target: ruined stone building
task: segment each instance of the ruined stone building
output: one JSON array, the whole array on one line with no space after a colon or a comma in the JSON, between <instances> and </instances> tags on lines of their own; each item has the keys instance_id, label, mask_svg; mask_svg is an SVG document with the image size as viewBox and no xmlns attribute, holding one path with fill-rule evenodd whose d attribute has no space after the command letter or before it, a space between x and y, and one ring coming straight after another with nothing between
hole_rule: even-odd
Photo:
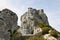
<instances>
[{"instance_id":1,"label":"ruined stone building","mask_svg":"<svg viewBox=\"0 0 60 40\"><path fill-rule=\"evenodd\" d=\"M45 21L43 22L48 23L48 19L45 13L44 14L44 10L42 9L39 10L31 8L28 8L28 11L24 13L21 17L21 31L22 29L21 33L24 34L34 34L33 29L34 31L34 26L37 25L40 20Z\"/></svg>"}]
</instances>

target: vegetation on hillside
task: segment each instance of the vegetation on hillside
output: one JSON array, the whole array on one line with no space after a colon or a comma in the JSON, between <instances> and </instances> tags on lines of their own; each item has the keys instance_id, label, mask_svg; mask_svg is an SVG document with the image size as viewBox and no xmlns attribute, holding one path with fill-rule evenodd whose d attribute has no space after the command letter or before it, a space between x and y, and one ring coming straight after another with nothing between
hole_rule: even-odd
<instances>
[{"instance_id":1,"label":"vegetation on hillside","mask_svg":"<svg viewBox=\"0 0 60 40\"><path fill-rule=\"evenodd\" d=\"M25 38L24 40L47 40L43 38L43 35L45 35L45 34L51 34L54 37L57 38L59 33L60 34L60 32L58 32L52 28L49 24L47 24L42 21L38 23L38 25L36 25L36 27L40 27L42 29L42 34L39 33L33 36L24 37L22 36L23 35L17 32L18 29L19 29L19 27L18 28L16 28L16 30L14 30L14 32L13 32L10 30L10 33L11 35L10 35L10 40L16 40L17 38L19 38L19 37L22 39L22 38ZM58 40L60 39L59 37ZM50 30L51 30L51 31ZM50 31L50 32L49 31ZM21 37L20 37L21 36Z\"/></svg>"},{"instance_id":2,"label":"vegetation on hillside","mask_svg":"<svg viewBox=\"0 0 60 40\"><path fill-rule=\"evenodd\" d=\"M48 33L55 37L59 36L58 35L58 32L56 30L52 30Z\"/></svg>"},{"instance_id":3,"label":"vegetation on hillside","mask_svg":"<svg viewBox=\"0 0 60 40\"><path fill-rule=\"evenodd\" d=\"M43 35L33 35L35 36L31 36L26 39L27 40L45 40L43 37Z\"/></svg>"},{"instance_id":4,"label":"vegetation on hillside","mask_svg":"<svg viewBox=\"0 0 60 40\"><path fill-rule=\"evenodd\" d=\"M17 32L18 28L19 30L19 25L13 32L10 30L9 29L10 35L10 40L15 40L19 37L23 35L22 34Z\"/></svg>"},{"instance_id":5,"label":"vegetation on hillside","mask_svg":"<svg viewBox=\"0 0 60 40\"><path fill-rule=\"evenodd\" d=\"M59 36L57 34L59 33L54 29L50 26L50 25L45 23L42 21L38 23L39 24L35 26L38 27L40 27L42 30L42 34L40 36L39 34L32 36L29 37L25 40L47 40L43 38L43 35L46 34L52 34L50 35L56 38ZM49 30L52 30L50 33Z\"/></svg>"}]
</instances>

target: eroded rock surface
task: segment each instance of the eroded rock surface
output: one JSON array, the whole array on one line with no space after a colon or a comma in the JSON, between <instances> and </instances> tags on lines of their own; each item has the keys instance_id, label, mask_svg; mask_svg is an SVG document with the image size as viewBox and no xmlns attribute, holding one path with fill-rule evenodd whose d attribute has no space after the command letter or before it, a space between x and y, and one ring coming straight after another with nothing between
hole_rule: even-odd
<instances>
[{"instance_id":1,"label":"eroded rock surface","mask_svg":"<svg viewBox=\"0 0 60 40\"><path fill-rule=\"evenodd\" d=\"M13 31L17 26L17 22L18 18L16 14L10 10L8 9L2 9L4 10L0 11L0 40L9 40L10 37L8 36L10 35L8 31L8 30L12 30Z\"/></svg>"},{"instance_id":2,"label":"eroded rock surface","mask_svg":"<svg viewBox=\"0 0 60 40\"><path fill-rule=\"evenodd\" d=\"M22 26L21 31L22 29L21 33L24 35L31 34L35 34L33 33L31 32L35 29L33 27L37 25L38 23L43 21L45 23L49 24L48 19L48 18L44 12L44 10L42 9L39 10L31 8L30 9L29 7L27 12L24 12L26 13L22 15L21 18L21 28Z\"/></svg>"}]
</instances>

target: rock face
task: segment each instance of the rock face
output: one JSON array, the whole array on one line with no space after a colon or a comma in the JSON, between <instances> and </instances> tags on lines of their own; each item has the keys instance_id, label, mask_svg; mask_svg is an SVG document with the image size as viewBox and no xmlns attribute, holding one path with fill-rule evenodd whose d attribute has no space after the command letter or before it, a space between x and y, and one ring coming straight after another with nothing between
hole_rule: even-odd
<instances>
[{"instance_id":1,"label":"rock face","mask_svg":"<svg viewBox=\"0 0 60 40\"><path fill-rule=\"evenodd\" d=\"M12 30L13 31L17 26L17 20L18 18L16 14L10 10L8 9L2 9L4 10L0 11L0 40L9 40L9 34L8 30Z\"/></svg>"},{"instance_id":2,"label":"rock face","mask_svg":"<svg viewBox=\"0 0 60 40\"><path fill-rule=\"evenodd\" d=\"M22 29L21 27L22 32L21 30L22 34L31 34L31 32L32 32L34 28L33 27L39 23L40 21L41 23L41 20L46 23L49 24L48 22L48 18L47 18L46 14L45 14L43 9L39 10L34 9L32 8L28 8L28 12L24 12L26 13L22 15L21 18L21 25Z\"/></svg>"}]
</instances>

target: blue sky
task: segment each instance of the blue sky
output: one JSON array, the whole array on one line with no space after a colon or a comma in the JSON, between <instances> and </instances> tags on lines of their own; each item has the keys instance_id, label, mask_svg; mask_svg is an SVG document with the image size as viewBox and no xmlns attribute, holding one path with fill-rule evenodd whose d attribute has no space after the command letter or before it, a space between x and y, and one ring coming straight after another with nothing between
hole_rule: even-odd
<instances>
[{"instance_id":1,"label":"blue sky","mask_svg":"<svg viewBox=\"0 0 60 40\"><path fill-rule=\"evenodd\" d=\"M19 19L18 20L18 25L21 25L20 19L21 15L23 15L26 10L27 12L28 7L30 7L38 9L44 9L45 12L48 17L48 20L51 26L57 30L60 31L60 0L0 0L0 10L5 9L3 8L7 8L11 10L17 14Z\"/></svg>"}]
</instances>

